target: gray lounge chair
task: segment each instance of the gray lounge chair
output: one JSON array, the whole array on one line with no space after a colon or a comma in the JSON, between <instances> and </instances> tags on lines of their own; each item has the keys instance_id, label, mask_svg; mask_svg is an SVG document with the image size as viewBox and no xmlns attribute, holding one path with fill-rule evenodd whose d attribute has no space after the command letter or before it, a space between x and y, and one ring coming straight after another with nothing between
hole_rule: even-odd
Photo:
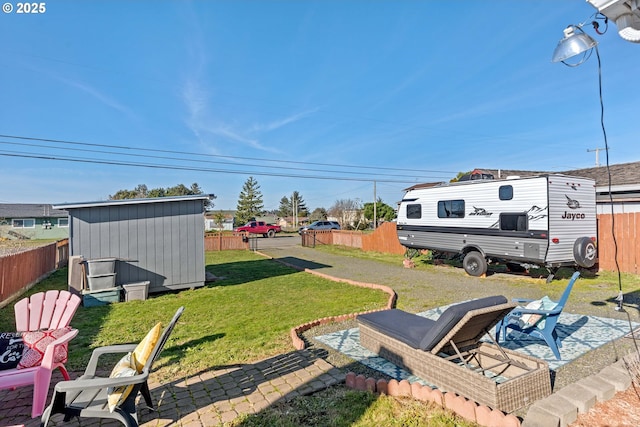
<instances>
[{"instance_id":1,"label":"gray lounge chair","mask_svg":"<svg viewBox=\"0 0 640 427\"><path fill-rule=\"evenodd\" d=\"M63 381L56 384L52 402L45 410L41 419L41 426L47 426L50 416L54 414L64 414L64 422L68 421L73 417L114 419L129 427L138 427L136 404L136 398L139 392L149 408L154 409L147 380L154 362L158 357L174 327L184 310L181 306L176 312L168 326L164 329L145 364L141 373L130 377L114 378L96 377L99 356L108 354L132 352L138 344L130 344L107 346L94 349L84 374L75 380L69 381ZM133 389L123 403L110 412L107 401L107 388L112 387L121 387L133 384Z\"/></svg>"},{"instance_id":2,"label":"gray lounge chair","mask_svg":"<svg viewBox=\"0 0 640 427\"><path fill-rule=\"evenodd\" d=\"M504 349L497 345L480 341L496 324L516 306L501 295L468 301L451 306L435 321L397 309L385 310L358 316L361 344L375 353L445 391L451 391L495 409L511 412L551 393L550 375L547 362Z\"/></svg>"}]
</instances>

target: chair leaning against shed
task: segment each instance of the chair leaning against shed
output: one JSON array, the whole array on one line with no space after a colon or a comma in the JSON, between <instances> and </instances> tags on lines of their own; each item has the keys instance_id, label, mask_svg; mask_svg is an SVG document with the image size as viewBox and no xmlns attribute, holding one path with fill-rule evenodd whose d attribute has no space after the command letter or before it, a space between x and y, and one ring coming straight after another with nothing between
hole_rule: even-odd
<instances>
[{"instance_id":1,"label":"chair leaning against shed","mask_svg":"<svg viewBox=\"0 0 640 427\"><path fill-rule=\"evenodd\" d=\"M396 309L385 310L358 316L361 344L385 359L403 368L444 391L453 392L494 409L510 412L551 394L550 372L545 361L501 348L494 340L492 344L480 341L489 331L517 305L509 303L504 296L492 296L450 305L436 321Z\"/></svg>"}]
</instances>

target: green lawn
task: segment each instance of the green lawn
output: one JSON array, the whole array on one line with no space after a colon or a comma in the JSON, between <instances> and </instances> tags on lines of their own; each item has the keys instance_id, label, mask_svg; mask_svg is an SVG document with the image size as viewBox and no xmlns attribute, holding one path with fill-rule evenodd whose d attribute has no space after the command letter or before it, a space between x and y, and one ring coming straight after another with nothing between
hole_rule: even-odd
<instances>
[{"instance_id":1,"label":"green lawn","mask_svg":"<svg viewBox=\"0 0 640 427\"><path fill-rule=\"evenodd\" d=\"M81 332L70 344L69 369L80 370L86 365L92 349L98 346L139 341L157 321L168 322L178 306L185 306L185 311L160 359L161 372L170 375L190 375L212 367L249 362L293 350L289 332L292 327L318 318L384 307L388 297L383 292L330 281L286 267L247 251L207 252L206 257L207 270L224 279L201 288L152 296L149 300L113 304L101 307L79 308L71 324ZM66 269L57 272L31 290L30 293L48 289L66 289ZM15 328L12 304L0 310L0 331L10 331Z\"/></svg>"},{"instance_id":2,"label":"green lawn","mask_svg":"<svg viewBox=\"0 0 640 427\"><path fill-rule=\"evenodd\" d=\"M147 300L113 304L101 307L79 308L71 324L81 332L70 344L68 369L83 370L93 348L104 345L139 341L157 321L168 322L178 307L185 306L185 310L157 364L159 376L164 380L180 378L216 367L250 362L293 350L288 331L293 327L318 318L379 308L386 306L388 295L380 291L334 282L292 269L247 251L226 251L206 253L207 270L224 279L202 288L156 295ZM435 426L474 426L437 407L409 399L398 399L347 389L343 386L335 386L310 396L298 397L287 403L279 403L257 414L243 416L228 425L235 426L368 426L375 425L398 426L416 425ZM67 271L63 268L30 290L28 294L50 289L66 289ZM0 310L0 331L11 331L15 328L12 304Z\"/></svg>"}]
</instances>

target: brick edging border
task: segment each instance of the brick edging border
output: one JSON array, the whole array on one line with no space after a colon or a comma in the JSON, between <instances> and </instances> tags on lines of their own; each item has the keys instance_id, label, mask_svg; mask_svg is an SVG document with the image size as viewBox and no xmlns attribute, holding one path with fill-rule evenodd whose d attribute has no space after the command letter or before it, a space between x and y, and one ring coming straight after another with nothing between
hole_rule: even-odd
<instances>
[{"instance_id":1,"label":"brick edging border","mask_svg":"<svg viewBox=\"0 0 640 427\"><path fill-rule=\"evenodd\" d=\"M360 314L364 314L382 310L394 308L397 300L397 295L395 291L388 286L345 279L335 277L306 268L303 268L272 257L256 250L255 253L279 263L299 271L303 271L331 281L345 283L356 286L380 290L388 294L389 296L387 304L384 308L376 310L372 310L356 313L352 313L341 315L322 318L296 326L290 330L290 335L294 347L298 350L302 350L306 347L304 341L300 338L300 334L316 326L328 324L333 322L342 321L355 318Z\"/></svg>"},{"instance_id":2,"label":"brick edging border","mask_svg":"<svg viewBox=\"0 0 640 427\"><path fill-rule=\"evenodd\" d=\"M410 397L423 402L432 402L456 414L465 419L487 427L521 427L521 420L513 414L506 414L501 411L492 409L452 392L443 392L438 389L433 389L428 386L424 386L416 382L410 383L406 380L399 381L394 379L389 380L369 378L350 372L346 375L345 383L348 388L399 397L403 396Z\"/></svg>"},{"instance_id":3,"label":"brick edging border","mask_svg":"<svg viewBox=\"0 0 640 427\"><path fill-rule=\"evenodd\" d=\"M446 392L416 383L410 383L406 380L398 381L394 379L387 381L383 379L366 378L349 371L346 376L345 384L349 388L386 394L390 396L408 396L425 402L430 401L461 416L482 426L501 427L521 427L521 422L519 418L511 414L506 414L475 402L452 392ZM303 332L317 326L355 318L360 314L364 314L382 310L394 308L397 300L397 293L388 286L339 278L288 263L274 258L258 251L254 251L259 255L299 271L303 271L332 281L345 283L356 286L380 290L388 294L389 298L385 308L322 318L291 328L290 334L294 347L298 350L304 350L305 344L299 335Z\"/></svg>"}]
</instances>

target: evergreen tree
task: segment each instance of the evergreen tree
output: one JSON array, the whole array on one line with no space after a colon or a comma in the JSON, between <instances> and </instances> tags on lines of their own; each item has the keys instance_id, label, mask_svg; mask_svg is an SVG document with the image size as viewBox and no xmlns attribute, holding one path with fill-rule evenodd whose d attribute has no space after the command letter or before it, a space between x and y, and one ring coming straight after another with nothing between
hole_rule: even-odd
<instances>
[{"instance_id":1,"label":"evergreen tree","mask_svg":"<svg viewBox=\"0 0 640 427\"><path fill-rule=\"evenodd\" d=\"M294 217L294 207L298 208L297 209L297 213L298 217L304 217L308 216L308 210L304 201L302 197L298 191L294 191L291 197L283 196L280 202L279 208L277 212L280 217Z\"/></svg>"},{"instance_id":2,"label":"evergreen tree","mask_svg":"<svg viewBox=\"0 0 640 427\"><path fill-rule=\"evenodd\" d=\"M235 224L238 226L243 225L257 216L262 214L264 206L259 184L253 177L249 177L244 184L239 196L239 198L236 209Z\"/></svg>"},{"instance_id":3,"label":"evergreen tree","mask_svg":"<svg viewBox=\"0 0 640 427\"><path fill-rule=\"evenodd\" d=\"M280 201L279 210L278 208L277 215L280 217L285 217L292 216L292 205L289 197L283 196Z\"/></svg>"}]
</instances>

